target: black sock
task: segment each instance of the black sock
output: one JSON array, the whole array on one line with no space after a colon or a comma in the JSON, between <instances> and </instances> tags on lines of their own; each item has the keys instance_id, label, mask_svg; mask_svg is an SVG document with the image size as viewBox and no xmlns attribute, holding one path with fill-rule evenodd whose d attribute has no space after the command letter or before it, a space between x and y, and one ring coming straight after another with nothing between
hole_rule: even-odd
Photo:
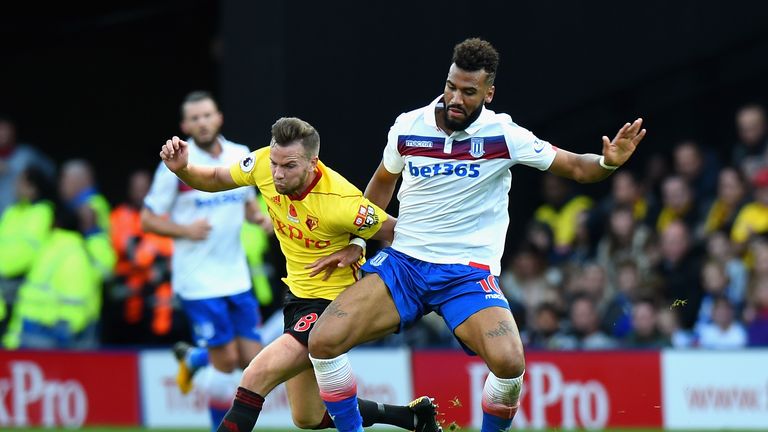
<instances>
[{"instance_id":1,"label":"black sock","mask_svg":"<svg viewBox=\"0 0 768 432\"><path fill-rule=\"evenodd\" d=\"M231 407L218 427L216 432L251 432L256 422L262 408L264 402L264 398L256 393L242 387L238 387L235 398Z\"/></svg>"},{"instance_id":2,"label":"black sock","mask_svg":"<svg viewBox=\"0 0 768 432\"><path fill-rule=\"evenodd\" d=\"M415 426L415 422L414 413L406 406L400 406L384 404L373 401L358 398L359 408L363 421L363 426L368 427L376 423L389 424L408 430L414 430Z\"/></svg>"}]
</instances>

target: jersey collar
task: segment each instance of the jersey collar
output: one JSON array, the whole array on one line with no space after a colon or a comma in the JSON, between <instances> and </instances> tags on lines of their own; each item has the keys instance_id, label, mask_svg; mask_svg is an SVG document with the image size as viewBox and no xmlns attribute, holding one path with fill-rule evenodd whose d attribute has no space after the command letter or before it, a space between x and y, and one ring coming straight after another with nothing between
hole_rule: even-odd
<instances>
[{"instance_id":1,"label":"jersey collar","mask_svg":"<svg viewBox=\"0 0 768 432\"><path fill-rule=\"evenodd\" d=\"M494 113L483 105L481 108L481 112L477 119L463 131L469 135L473 134L480 130L487 122ZM431 102L425 109L424 116L423 116L425 124L439 130L436 121L435 111L438 105L442 105L443 95L440 95Z\"/></svg>"},{"instance_id":2,"label":"jersey collar","mask_svg":"<svg viewBox=\"0 0 768 432\"><path fill-rule=\"evenodd\" d=\"M322 176L322 172L318 166L315 171L315 176L313 180L309 186L305 190L305 191L298 195L288 195L288 198L293 201L298 201L302 200L310 193L320 180Z\"/></svg>"}]
</instances>

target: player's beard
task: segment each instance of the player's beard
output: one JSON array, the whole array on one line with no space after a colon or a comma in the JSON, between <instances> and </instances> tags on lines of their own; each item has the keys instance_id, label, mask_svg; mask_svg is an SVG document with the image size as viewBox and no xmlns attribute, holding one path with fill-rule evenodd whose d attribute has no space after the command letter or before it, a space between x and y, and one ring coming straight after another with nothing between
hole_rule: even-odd
<instances>
[{"instance_id":1,"label":"player's beard","mask_svg":"<svg viewBox=\"0 0 768 432\"><path fill-rule=\"evenodd\" d=\"M448 109L452 107L457 108L457 107L450 105L446 104L443 111L443 115L446 127L452 131L463 131L475 121L479 116L482 110L482 105L479 106L462 121L456 121L451 119L448 115Z\"/></svg>"},{"instance_id":2,"label":"player's beard","mask_svg":"<svg viewBox=\"0 0 768 432\"><path fill-rule=\"evenodd\" d=\"M297 195L304 190L307 185L307 181L310 173L309 171L305 171L301 178L299 180L296 186L292 187L288 185L284 187L279 187L275 183L275 187L277 192L283 195Z\"/></svg>"}]
</instances>

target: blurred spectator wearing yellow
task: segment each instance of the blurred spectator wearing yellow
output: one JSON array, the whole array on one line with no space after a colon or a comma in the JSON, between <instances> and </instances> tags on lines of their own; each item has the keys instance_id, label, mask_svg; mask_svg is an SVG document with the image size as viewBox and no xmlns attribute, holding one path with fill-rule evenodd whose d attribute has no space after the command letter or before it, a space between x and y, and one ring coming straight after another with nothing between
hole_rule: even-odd
<instances>
[{"instance_id":1,"label":"blurred spectator wearing yellow","mask_svg":"<svg viewBox=\"0 0 768 432\"><path fill-rule=\"evenodd\" d=\"M83 236L78 230L77 216L66 206L58 205L55 211L55 220L52 232L33 261L25 279L20 288L7 331L3 339L4 346L9 349L20 348L47 349L88 349L97 347L98 303L101 297L101 288L98 271L90 259Z\"/></svg>"},{"instance_id":2,"label":"blurred spectator wearing yellow","mask_svg":"<svg viewBox=\"0 0 768 432\"><path fill-rule=\"evenodd\" d=\"M748 241L754 236L768 234L768 168L763 168L756 173L752 179L752 184L754 188L753 196L754 200L746 205L741 209L736 217L731 234L732 241L739 247L743 249Z\"/></svg>"},{"instance_id":3,"label":"blurred spectator wearing yellow","mask_svg":"<svg viewBox=\"0 0 768 432\"><path fill-rule=\"evenodd\" d=\"M570 182L552 174L546 174L543 179L543 195L546 202L535 210L534 216L535 220L547 224L553 230L555 252L558 257L565 258L570 254L577 236L577 230L579 226L579 218L592 207L592 201L588 196L572 194Z\"/></svg>"},{"instance_id":4,"label":"blurred spectator wearing yellow","mask_svg":"<svg viewBox=\"0 0 768 432\"><path fill-rule=\"evenodd\" d=\"M662 183L662 207L656 222L656 228L659 233L663 232L673 221L684 221L688 227L693 227L697 225L699 219L693 193L690 187L683 177L677 176L671 176L664 179Z\"/></svg>"},{"instance_id":5,"label":"blurred spectator wearing yellow","mask_svg":"<svg viewBox=\"0 0 768 432\"><path fill-rule=\"evenodd\" d=\"M14 192L17 178L28 166L34 166L52 180L55 174L55 165L42 153L30 145L17 143L15 123L8 117L0 114L0 214L4 211L6 207L12 204L15 200Z\"/></svg>"},{"instance_id":6,"label":"blurred spectator wearing yellow","mask_svg":"<svg viewBox=\"0 0 768 432\"><path fill-rule=\"evenodd\" d=\"M111 278L117 261L117 256L112 246L109 238L110 226L110 205L106 198L97 191L92 166L84 160L75 159L67 161L62 166L59 182L59 189L60 197L69 208L77 214L80 231L86 239L86 246L92 261L99 271L98 276L102 282Z\"/></svg>"},{"instance_id":7,"label":"blurred spectator wearing yellow","mask_svg":"<svg viewBox=\"0 0 768 432\"><path fill-rule=\"evenodd\" d=\"M725 167L719 172L717 194L709 209L704 223L703 234L708 235L719 230L730 232L738 213L745 204L747 200L747 192L745 183L741 174L737 169L730 167Z\"/></svg>"},{"instance_id":8,"label":"blurred spectator wearing yellow","mask_svg":"<svg viewBox=\"0 0 768 432\"><path fill-rule=\"evenodd\" d=\"M35 258L47 240L53 224L55 192L53 184L44 172L34 166L30 166L21 172L16 181L16 203L7 207L0 217L0 298L6 306L12 307L15 301L17 291L25 275L29 270ZM0 334L5 328L5 320L0 317Z\"/></svg>"}]
</instances>

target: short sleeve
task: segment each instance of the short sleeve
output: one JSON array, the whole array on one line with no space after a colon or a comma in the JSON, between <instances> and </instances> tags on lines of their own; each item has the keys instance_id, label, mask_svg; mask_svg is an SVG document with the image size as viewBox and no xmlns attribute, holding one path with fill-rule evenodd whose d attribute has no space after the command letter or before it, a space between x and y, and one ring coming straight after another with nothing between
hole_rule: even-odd
<instances>
[{"instance_id":1,"label":"short sleeve","mask_svg":"<svg viewBox=\"0 0 768 432\"><path fill-rule=\"evenodd\" d=\"M144 205L155 214L166 214L170 211L178 194L180 179L161 162L158 166L155 172L150 190L144 200Z\"/></svg>"},{"instance_id":2,"label":"short sleeve","mask_svg":"<svg viewBox=\"0 0 768 432\"><path fill-rule=\"evenodd\" d=\"M531 132L526 129L515 124L510 121L510 125L505 125L505 134L512 159L512 164L521 164L539 169L543 171L548 169L551 165L556 155L556 149L549 142L539 139Z\"/></svg>"},{"instance_id":3,"label":"short sleeve","mask_svg":"<svg viewBox=\"0 0 768 432\"><path fill-rule=\"evenodd\" d=\"M255 173L256 159L258 156L256 151L244 156L240 161L233 163L230 167L229 171L232 178L235 183L240 186L254 185L256 184L253 175Z\"/></svg>"},{"instance_id":4,"label":"short sleeve","mask_svg":"<svg viewBox=\"0 0 768 432\"><path fill-rule=\"evenodd\" d=\"M405 163L403 158L398 149L398 125L399 117L390 129L388 135L387 144L384 150L382 161L384 166L390 173L397 174L401 173L403 171Z\"/></svg>"},{"instance_id":5,"label":"short sleeve","mask_svg":"<svg viewBox=\"0 0 768 432\"><path fill-rule=\"evenodd\" d=\"M383 222L387 220L388 216L384 211L361 195L355 196L343 197L335 208L337 214L331 219L340 225L339 229L359 237L366 239L371 238L381 227Z\"/></svg>"}]
</instances>

